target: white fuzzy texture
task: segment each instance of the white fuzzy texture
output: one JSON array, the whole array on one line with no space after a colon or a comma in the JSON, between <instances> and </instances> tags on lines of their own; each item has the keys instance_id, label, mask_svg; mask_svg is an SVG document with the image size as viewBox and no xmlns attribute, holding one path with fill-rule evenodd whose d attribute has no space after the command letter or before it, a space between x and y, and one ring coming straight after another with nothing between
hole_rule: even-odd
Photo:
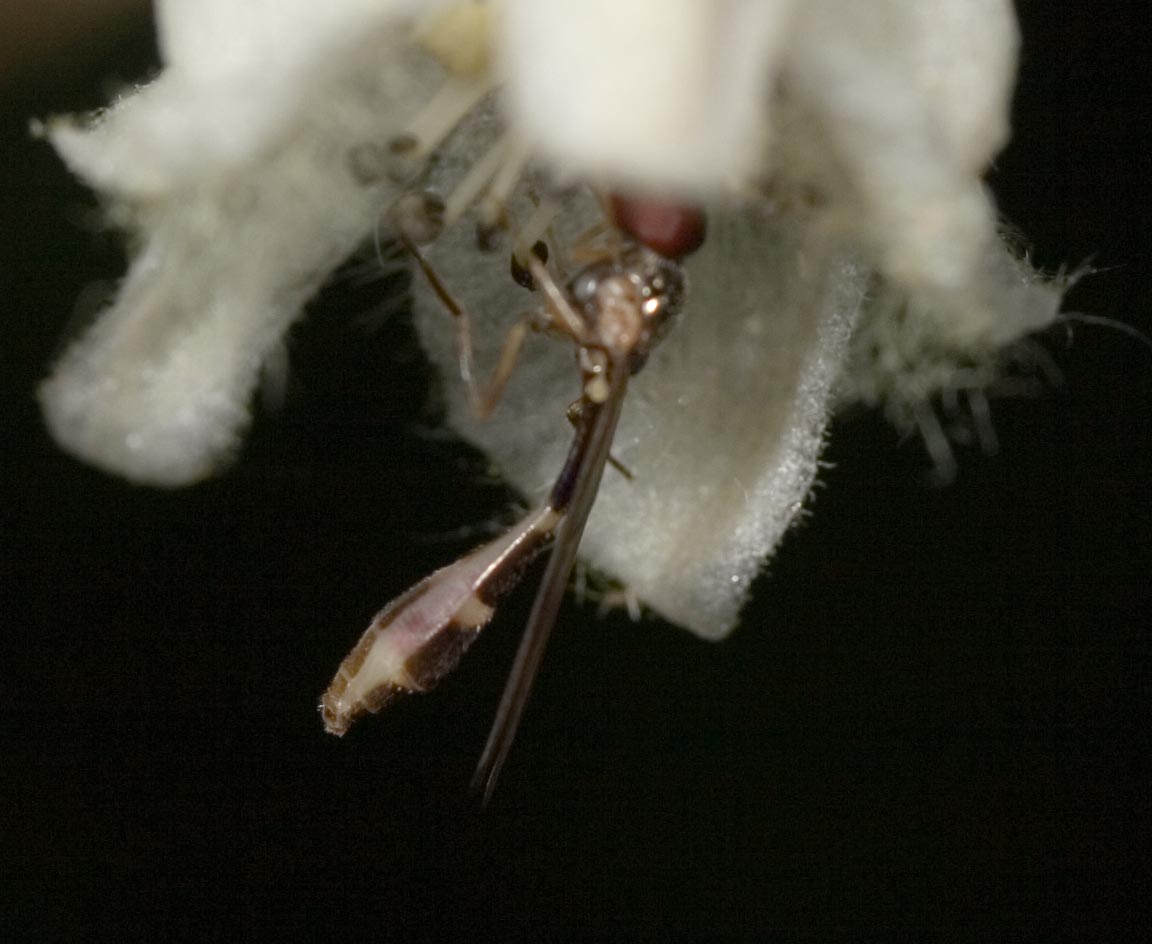
<instances>
[{"instance_id":1,"label":"white fuzzy texture","mask_svg":"<svg viewBox=\"0 0 1152 944\"><path fill-rule=\"evenodd\" d=\"M875 165L883 152L889 180L906 172L977 174L1004 139L1017 36L1009 0L879 0L857 4L834 0L630 0L626 4L609 0L506 0L504 39L512 115L544 152L574 171L710 192L760 165L763 149L779 131L765 103L781 87L799 87L812 102L821 102L846 162L861 145L860 163ZM925 157L945 168L924 168Z\"/></svg>"},{"instance_id":2,"label":"white fuzzy texture","mask_svg":"<svg viewBox=\"0 0 1152 944\"><path fill-rule=\"evenodd\" d=\"M791 93L804 103L822 129L824 142L844 174L837 194L857 213L862 235L875 247L878 265L887 277L907 286L933 285L945 291L964 292L973 288L988 238L994 233L995 216L979 177L1007 138L1009 104L1014 75L1017 37L1009 1L997 0L872 0L868 4L815 0L797 6L794 43L788 44L781 75Z\"/></svg>"},{"instance_id":3,"label":"white fuzzy texture","mask_svg":"<svg viewBox=\"0 0 1152 944\"><path fill-rule=\"evenodd\" d=\"M401 38L395 21L418 0L337 0L325 4L302 0L157 0L157 23L164 70L154 82L119 101L106 119L91 125L60 120L51 123L52 139L71 168L92 186L117 199L164 199L177 187L251 169L281 137L299 136L311 108L324 107L325 89L338 109L343 95L357 95L357 84L373 85L398 73L390 63ZM379 103L395 109L403 92L403 84Z\"/></svg>"},{"instance_id":4,"label":"white fuzzy texture","mask_svg":"<svg viewBox=\"0 0 1152 944\"><path fill-rule=\"evenodd\" d=\"M591 176L604 176L643 186L711 192L743 177L760 163L761 126L781 43L788 41L793 0L541 0L506 0L504 40L511 115L545 155L570 170Z\"/></svg>"},{"instance_id":5,"label":"white fuzzy texture","mask_svg":"<svg viewBox=\"0 0 1152 944\"><path fill-rule=\"evenodd\" d=\"M1050 326L1060 309L1063 287L1059 280L1044 279L996 237L985 244L976 280L962 291L948 293L931 288L909 289L889 281L874 285L852 342L852 352L838 388L839 397L883 408L893 423L905 431L915 430L925 409L936 395L982 391L993 386L1002 374L1004 352L1025 336Z\"/></svg>"},{"instance_id":6,"label":"white fuzzy texture","mask_svg":"<svg viewBox=\"0 0 1152 944\"><path fill-rule=\"evenodd\" d=\"M733 629L750 584L802 506L816 474L833 383L839 375L867 275L837 243L791 219L747 208L714 212L706 245L688 264L689 297L682 317L631 386L612 452L635 475L631 482L607 469L580 553L587 561L622 581L638 598L667 619L707 638L721 638ZM535 502L542 499L562 465L572 433L563 413L580 392L572 345L549 338L532 337L493 418L483 423L473 419L461 383L446 383L453 425L492 456L508 479ZM447 234L433 249L434 263L472 314L477 312L476 348L480 365L492 367L510 323L538 302L500 272L504 260L467 251L472 232L465 225ZM455 361L454 325L429 290L419 285L418 324L432 359L450 372ZM591 208L568 205L566 227L575 232Z\"/></svg>"},{"instance_id":7,"label":"white fuzzy texture","mask_svg":"<svg viewBox=\"0 0 1152 944\"><path fill-rule=\"evenodd\" d=\"M1002 246L980 174L1004 141L1017 38L1009 7L1000 0L884 0L856 5L824 0L796 4L585 3L569 10L564 30L542 30L560 0L524 0L521 16L508 18L513 110L548 154L588 170L685 189L715 190L740 169L750 128L742 110L749 97L758 102L760 161L771 173L767 198L751 198L747 210L715 212L705 248L689 262L690 298L685 317L632 386L615 451L637 476L631 483L608 471L582 553L668 619L710 639L732 630L752 579L798 514L810 489L833 395L879 404L923 407L976 359L990 380L998 349L1051 322L1059 296ZM483 425L472 419L460 388L449 385L453 424L496 459L508 479L536 498L561 466L570 432L559 417L578 391L570 351L542 340L527 349L495 418ZM465 227L436 246L433 257L474 315L481 360L493 363L510 320L533 303L510 284L501 264L475 256ZM424 294L421 326L434 360L452 372L455 362L449 318ZM865 331L848 368L849 333L863 307Z\"/></svg>"},{"instance_id":8,"label":"white fuzzy texture","mask_svg":"<svg viewBox=\"0 0 1152 944\"><path fill-rule=\"evenodd\" d=\"M1009 0L580 0L503 0L495 64L514 135L572 178L699 196L715 208L707 244L689 266L690 300L682 322L634 383L614 451L637 475L631 483L609 470L584 553L666 617L710 639L731 631L752 579L801 508L813 481L833 392L875 403L922 402L954 382L959 364L982 359L1052 319L1058 298L1002 247L980 174L1004 141L1017 38ZM353 155L384 145L429 99L440 72L406 43L401 14L435 5L414 0L162 0L159 8L165 71L93 122L52 121L46 131L70 167L106 197L138 249L117 298L92 329L67 350L40 391L49 426L64 449L136 482L172 486L192 483L220 468L240 441L258 373L309 295L375 224L396 190L352 173ZM497 459L512 482L537 498L559 469L570 433L562 412L578 391L571 350L561 344L534 337L491 424L471 422L459 386L448 376L453 422ZM511 319L538 303L508 279L507 260L477 253L467 219L430 250L439 269L471 309L481 363L491 363ZM493 142L488 112L466 122L444 153L444 193ZM422 298L419 320L434 358L452 375L456 363L450 319ZM564 249L595 213L586 195L567 206L554 247ZM460 62L487 61L482 41L460 52ZM519 220L530 212L522 188L514 197Z\"/></svg>"},{"instance_id":9,"label":"white fuzzy texture","mask_svg":"<svg viewBox=\"0 0 1152 944\"><path fill-rule=\"evenodd\" d=\"M348 157L357 148L380 147L420 105L437 80L435 67L419 61L393 28L365 36L341 36L332 60L303 72L284 67L270 75L252 60L245 75L236 64L201 85L177 66L103 114L92 126L61 119L49 122L47 133L71 168L109 196L117 216L134 232L139 247L115 301L88 332L70 346L40 390L49 429L65 450L135 482L165 486L187 485L215 472L235 449L248 422L252 394L260 369L304 304L327 276L372 230L395 193L390 185L358 179Z\"/></svg>"},{"instance_id":10,"label":"white fuzzy texture","mask_svg":"<svg viewBox=\"0 0 1152 944\"><path fill-rule=\"evenodd\" d=\"M259 73L272 76L301 75L324 63L340 50L350 48L414 11L437 5L435 0L328 0L322 3L311 0L196 0L155 0L161 50L166 67L200 75L209 80Z\"/></svg>"}]
</instances>

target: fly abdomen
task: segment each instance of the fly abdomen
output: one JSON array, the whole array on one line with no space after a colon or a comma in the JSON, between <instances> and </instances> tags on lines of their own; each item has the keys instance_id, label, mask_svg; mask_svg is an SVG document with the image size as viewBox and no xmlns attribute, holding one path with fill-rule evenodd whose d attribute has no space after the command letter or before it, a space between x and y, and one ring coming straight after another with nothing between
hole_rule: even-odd
<instances>
[{"instance_id":1,"label":"fly abdomen","mask_svg":"<svg viewBox=\"0 0 1152 944\"><path fill-rule=\"evenodd\" d=\"M506 534L427 577L380 612L340 666L320 705L325 726L329 733L342 735L363 715L376 712L405 694L428 692L453 670L492 615L499 597L509 590L526 567L546 546L561 515L547 505Z\"/></svg>"}]
</instances>

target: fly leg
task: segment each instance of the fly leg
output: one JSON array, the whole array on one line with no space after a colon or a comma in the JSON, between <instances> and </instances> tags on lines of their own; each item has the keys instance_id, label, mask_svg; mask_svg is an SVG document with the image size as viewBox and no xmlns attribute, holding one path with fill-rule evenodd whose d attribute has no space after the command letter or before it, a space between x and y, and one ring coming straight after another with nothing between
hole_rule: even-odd
<instances>
[{"instance_id":1,"label":"fly leg","mask_svg":"<svg viewBox=\"0 0 1152 944\"><path fill-rule=\"evenodd\" d=\"M580 424L585 421L585 415L587 411L587 406L584 400L580 399L573 402L566 410L566 417L573 428L579 428ZM626 466L610 453L606 461L629 482L635 478L632 470Z\"/></svg>"},{"instance_id":2,"label":"fly leg","mask_svg":"<svg viewBox=\"0 0 1152 944\"><path fill-rule=\"evenodd\" d=\"M434 193L407 194L395 203L390 214L398 239L421 271L441 304L453 318L456 328L456 342L460 375L466 386L471 407L477 418L482 420L490 416L501 396L513 371L525 339L530 331L540 331L542 326L537 315L524 316L507 332L494 373L487 384L481 384L476 376L471 317L434 268L420 247L436 239L443 227L444 203Z\"/></svg>"}]
</instances>

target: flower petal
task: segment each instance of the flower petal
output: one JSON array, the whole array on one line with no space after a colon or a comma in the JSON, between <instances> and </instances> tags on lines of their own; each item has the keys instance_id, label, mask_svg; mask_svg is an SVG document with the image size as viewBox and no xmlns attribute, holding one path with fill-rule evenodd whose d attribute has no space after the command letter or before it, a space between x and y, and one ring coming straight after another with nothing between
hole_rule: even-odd
<instances>
[{"instance_id":1,"label":"flower petal","mask_svg":"<svg viewBox=\"0 0 1152 944\"><path fill-rule=\"evenodd\" d=\"M326 275L371 232L396 190L386 179L365 180L350 158L361 148L381 148L426 98L439 70L409 48L396 28L361 36L355 48L340 48L337 61L270 95L268 82L221 81L201 86L173 71L122 104L92 130L53 128L50 134L69 162L112 197L118 217L135 231L140 248L116 300L88 333L68 349L40 391L50 429L65 449L105 469L142 483L177 487L204 478L228 458L248 422L250 400L262 363Z\"/></svg>"},{"instance_id":2,"label":"flower petal","mask_svg":"<svg viewBox=\"0 0 1152 944\"><path fill-rule=\"evenodd\" d=\"M688 265L689 297L682 318L631 385L613 452L635 475L630 481L608 470L580 551L585 560L623 582L638 598L672 622L710 639L722 637L734 627L751 583L803 504L816 472L832 387L846 353L849 333L863 296L865 274L838 245L791 218L749 208L720 210L710 217L708 241ZM455 325L418 280L418 327L432 358L449 376L446 386L453 426L487 452L512 484L534 499L544 494L563 463L571 433L564 410L580 391L572 345L537 336L531 338L492 419L475 421L456 373ZM449 230L430 251L439 272L472 313L478 364L493 366L509 325L538 302L509 279L503 258L478 254L468 225ZM594 202L586 197L565 207L560 247L596 217Z\"/></svg>"},{"instance_id":3,"label":"flower petal","mask_svg":"<svg viewBox=\"0 0 1152 944\"><path fill-rule=\"evenodd\" d=\"M759 164L760 134L773 72L793 4L792 0L640 0L623 3L613 0L507 0L504 35L510 114L542 154L573 173L640 184L650 188L712 190L744 177Z\"/></svg>"},{"instance_id":4,"label":"flower petal","mask_svg":"<svg viewBox=\"0 0 1152 944\"><path fill-rule=\"evenodd\" d=\"M783 73L787 88L819 122L823 137L812 146L827 149L845 177L840 186L825 180L835 198L853 206L860 236L873 247L878 267L890 278L909 288L928 285L944 290L965 291L972 285L996 226L994 212L979 177L1006 139L1018 36L1008 0L879 0L865 4L845 4L836 0L815 0L798 6ZM830 158L799 152L792 162L827 166Z\"/></svg>"},{"instance_id":5,"label":"flower petal","mask_svg":"<svg viewBox=\"0 0 1152 944\"><path fill-rule=\"evenodd\" d=\"M94 187L117 199L157 199L175 188L204 181L215 174L241 173L290 130L302 110L346 83L351 61L368 70L372 63L363 59L365 43L391 28L399 37L398 16L416 5L416 0L343 0L322 4L299 0L270 3L233 3L228 0L163 0L157 10L160 44L166 70L152 83L120 99L93 122L57 117L46 125L53 142L72 170Z\"/></svg>"}]
</instances>

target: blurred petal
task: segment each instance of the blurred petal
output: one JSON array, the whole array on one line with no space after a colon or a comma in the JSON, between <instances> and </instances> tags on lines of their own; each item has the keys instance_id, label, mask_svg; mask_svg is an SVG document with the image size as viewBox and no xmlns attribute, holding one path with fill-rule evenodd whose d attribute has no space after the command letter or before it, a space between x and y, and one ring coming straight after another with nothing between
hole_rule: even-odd
<instances>
[{"instance_id":1,"label":"blurred petal","mask_svg":"<svg viewBox=\"0 0 1152 944\"><path fill-rule=\"evenodd\" d=\"M118 297L89 332L70 346L40 391L49 428L63 448L107 470L141 483L175 486L191 483L213 472L233 452L248 421L251 395L264 359L331 270L370 234L396 190L382 179L365 180L350 158L361 148L379 148L423 102L439 77L433 65L415 57L395 28L362 35L322 69L287 80L272 94L269 77L250 85L247 74L200 86L175 69L110 111L89 130L71 123L53 122L48 133L68 162L113 200L113 212L135 232L139 247Z\"/></svg>"},{"instance_id":2,"label":"blurred petal","mask_svg":"<svg viewBox=\"0 0 1152 944\"><path fill-rule=\"evenodd\" d=\"M867 4L845 4L836 0L813 0L798 7L784 68L786 88L818 124L821 133L808 152L793 153L792 163L833 169L820 184L855 213L860 236L874 247L878 267L901 285L967 291L995 226L995 214L979 178L1006 138L1018 35L1007 0L876 0ZM823 160L809 151L818 147L829 152Z\"/></svg>"},{"instance_id":3,"label":"blurred petal","mask_svg":"<svg viewBox=\"0 0 1152 944\"><path fill-rule=\"evenodd\" d=\"M915 412L941 390L994 378L999 348L1052 321L1060 296L1003 246L980 174L1004 141L1017 38L1009 0L885 0L853 5L834 0L630 0L503 0L495 72L507 82L501 102L470 115L433 162L427 178L463 216L428 250L438 269L472 313L479 362L494 363L508 326L537 302L508 278L507 259L478 251L470 207L493 178L509 196L516 219L524 220L538 208L517 178L524 145L564 177L690 195L712 205L710 238L688 267L692 288L683 321L635 382L614 449L636 479L607 474L583 553L671 621L712 639L731 631L753 578L800 510L814 479L833 393L885 406L893 417ZM488 6L462 2L439 14L423 55L408 45L395 18L437 6L409 0L165 2L159 6L165 73L88 124L56 119L46 131L69 165L107 197L140 246L116 303L63 356L41 392L49 425L65 449L136 482L181 486L210 474L237 447L258 373L306 299L377 222L398 193L380 165L382 147L421 109L446 69L471 78L489 67ZM569 346L534 338L492 422L474 423L459 383L447 384L453 425L493 455L513 483L535 497L561 466L570 432L562 417L578 386ZM433 359L451 374L457 363L453 324L417 281L419 324ZM552 241L564 251L598 215L586 189L566 195ZM376 155L376 173L366 173L357 155ZM539 197L552 184L528 170Z\"/></svg>"},{"instance_id":4,"label":"blurred petal","mask_svg":"<svg viewBox=\"0 0 1152 944\"><path fill-rule=\"evenodd\" d=\"M667 620L708 638L721 638L734 627L752 581L800 510L815 477L833 386L840 373L868 277L841 242L797 217L756 206L720 207L711 214L707 242L688 263L689 292L682 317L631 384L613 452L635 475L631 481L608 469L580 551L583 559L615 578ZM430 356L450 377L445 386L452 425L491 456L506 478L534 502L545 495L563 460L572 433L563 413L580 392L571 346L540 336L531 337L494 415L483 423L473 417L463 385L456 380L455 325L422 280L417 279L417 325ZM507 329L538 301L508 278L505 254L478 254L469 220L447 231L428 251L437 270L473 317L475 349L482 376L496 363ZM587 194L570 198L558 220L555 245L565 250L598 215L595 203ZM513 212L527 213L531 202L520 193Z\"/></svg>"},{"instance_id":5,"label":"blurred petal","mask_svg":"<svg viewBox=\"0 0 1152 944\"><path fill-rule=\"evenodd\" d=\"M857 9L832 0L758 5L581 4L560 29L544 29L552 3L509 7L511 106L557 163L619 179L725 192L747 154L731 129L768 146L761 158L771 177L766 196L714 213L707 244L689 263L690 293L684 319L633 384L615 449L636 480L607 475L581 553L669 620L711 639L732 629L751 581L800 511L814 479L833 393L888 407L891 416L924 406L978 360L991 381L999 348L1052 321L1060 291L1039 279L1002 244L980 174L1004 140L1017 36L1008 5L1000 0L886 0ZM543 342L528 348L493 420L477 423L458 384L448 387L453 425L493 457L507 477L529 495L541 495L562 461L569 430L557 418L577 392L568 350ZM443 237L432 256L481 327L474 333L481 359L494 364L509 323L529 304L498 265L477 255L466 226ZM450 373L456 369L452 330L439 306L424 292L419 323L434 360ZM759 139L735 116L753 98L764 121ZM566 206L572 236L594 215ZM740 44L725 44L734 24L742 24ZM860 318L863 326L850 348L848 337ZM706 152L719 140L723 157Z\"/></svg>"},{"instance_id":6,"label":"blurred petal","mask_svg":"<svg viewBox=\"0 0 1152 944\"><path fill-rule=\"evenodd\" d=\"M544 156L571 172L657 188L713 191L748 176L759 162L760 131L781 46L786 40L793 0L631 0L625 4L614 0L505 0L504 36L510 115Z\"/></svg>"},{"instance_id":7,"label":"blurred petal","mask_svg":"<svg viewBox=\"0 0 1152 944\"><path fill-rule=\"evenodd\" d=\"M356 92L354 70L363 70L368 85L379 81L371 73L380 69L388 79L396 75L385 60L394 55L398 37L397 17L418 4L415 0L343 0L322 4L301 0L237 3L226 0L160 0L157 11L159 38L165 69L154 82L125 97L91 123L62 118L49 122L50 137L72 170L111 197L121 199L156 199L173 188L229 173L255 161L282 136L293 134L292 125L308 110ZM406 90L402 85L393 97L400 100Z\"/></svg>"}]
</instances>

